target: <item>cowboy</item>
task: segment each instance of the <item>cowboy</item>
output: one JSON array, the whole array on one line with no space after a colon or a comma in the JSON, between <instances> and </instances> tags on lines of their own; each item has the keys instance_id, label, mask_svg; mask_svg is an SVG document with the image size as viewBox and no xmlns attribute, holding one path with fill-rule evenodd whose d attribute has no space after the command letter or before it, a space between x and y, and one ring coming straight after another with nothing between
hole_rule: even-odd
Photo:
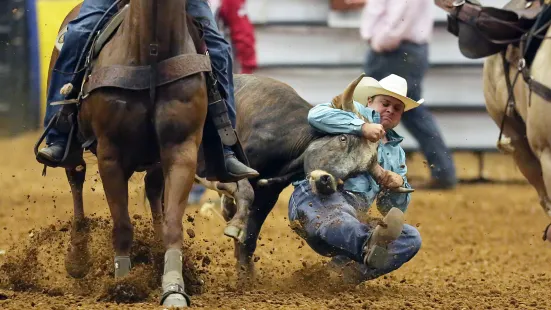
<instances>
[{"instance_id":1,"label":"cowboy","mask_svg":"<svg viewBox=\"0 0 551 310\"><path fill-rule=\"evenodd\" d=\"M64 44L53 69L47 96L47 107L44 122L45 127L54 117L58 118L56 124L67 123L67 113L60 113L60 105L51 105L52 102L74 99L77 97L79 89L75 86L73 92L66 96L60 94L60 90L65 84L81 85L82 74L75 73L79 57L83 50L91 48L85 43L99 21L99 29L115 14L113 5L116 0L84 0L77 18L68 23L68 28L64 38ZM234 130L236 122L236 113L234 96L231 48L229 44L219 32L212 12L207 1L203 0L188 0L186 9L189 14L201 21L203 26L204 38L211 58L213 72L217 81L218 89L226 104L231 125ZM46 140L47 146L39 151L37 155L38 162L54 167L64 164L61 163L68 140L68 134L56 126L48 132ZM224 145L224 151L226 168L230 174L242 179L258 176L258 172L242 163L237 159L230 146ZM101 19L105 13L105 19Z\"/></svg>"},{"instance_id":2,"label":"cowboy","mask_svg":"<svg viewBox=\"0 0 551 310\"><path fill-rule=\"evenodd\" d=\"M384 192L369 173L365 173L344 181L343 189L327 196L314 194L308 179L293 183L295 188L289 202L289 219L294 230L320 255L332 257L330 264L331 270L341 272L346 281L357 283L375 278L395 270L415 256L421 245L420 233L413 227L404 223L404 215L411 198L409 193ZM405 78L392 74L378 81L371 77L364 77L354 91L354 104L361 115L368 119L368 124L353 113L330 107L331 103L319 104L311 109L308 115L309 124L319 131L329 134L354 134L365 138L375 143L379 142L378 151L378 163L406 188L411 188L407 181L406 174L407 170L405 154L399 143L404 139L393 130L399 123L403 113L420 105L424 100L414 101L406 96L408 86ZM361 222L359 218L366 213L375 199L377 199L377 208L384 217L385 225L375 225Z\"/></svg>"}]
</instances>

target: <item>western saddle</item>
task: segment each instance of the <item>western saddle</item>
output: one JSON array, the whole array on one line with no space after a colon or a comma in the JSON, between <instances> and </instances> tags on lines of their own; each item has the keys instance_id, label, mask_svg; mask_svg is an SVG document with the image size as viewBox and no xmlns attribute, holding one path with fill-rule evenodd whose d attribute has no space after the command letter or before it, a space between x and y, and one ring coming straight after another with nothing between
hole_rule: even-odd
<instances>
[{"instance_id":1,"label":"western saddle","mask_svg":"<svg viewBox=\"0 0 551 310\"><path fill-rule=\"evenodd\" d=\"M509 44L519 47L522 56L516 67L518 70L517 75L521 75L532 91L546 100L551 102L551 88L533 79L530 74L530 66L542 41L546 39L545 35L551 23L551 0L512 0L502 8L484 7L476 0L456 0L453 4L454 8L448 16L448 31L455 35L459 38L459 47L461 52L465 57L473 59L481 58L495 54L501 53L505 72L509 73L510 63L506 60L505 53ZM512 94L512 87L516 80L516 76L512 84L509 80L509 75L505 74L510 97L508 105L510 108L514 107L514 98Z\"/></svg>"},{"instance_id":2,"label":"western saddle","mask_svg":"<svg viewBox=\"0 0 551 310\"><path fill-rule=\"evenodd\" d=\"M454 9L448 16L448 31L459 38L459 47L461 52L465 57L473 59L481 58L495 54L506 49L508 45L513 44L518 46L522 39L522 37L527 35L533 29L535 25L548 27L547 23L551 18L551 14L543 11L544 6L544 2L551 2L548 0L535 0L531 1L519 0L512 0L501 9L492 7L484 7L476 0L457 0L453 3Z\"/></svg>"}]
</instances>

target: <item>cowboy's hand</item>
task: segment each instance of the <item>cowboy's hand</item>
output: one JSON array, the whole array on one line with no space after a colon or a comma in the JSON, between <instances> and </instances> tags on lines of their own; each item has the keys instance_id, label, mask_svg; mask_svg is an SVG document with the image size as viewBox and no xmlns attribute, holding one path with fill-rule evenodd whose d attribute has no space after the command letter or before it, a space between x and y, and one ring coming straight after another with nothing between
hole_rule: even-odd
<instances>
[{"instance_id":1,"label":"cowboy's hand","mask_svg":"<svg viewBox=\"0 0 551 310\"><path fill-rule=\"evenodd\" d=\"M384 174L383 175L380 179L379 181L380 185L386 188L396 188L401 187L404 183L402 176L396 173L391 171L385 170Z\"/></svg>"},{"instance_id":2,"label":"cowboy's hand","mask_svg":"<svg viewBox=\"0 0 551 310\"><path fill-rule=\"evenodd\" d=\"M385 130L381 124L365 123L364 123L361 128L363 137L367 139L372 142L376 142L383 138L385 134Z\"/></svg>"}]
</instances>

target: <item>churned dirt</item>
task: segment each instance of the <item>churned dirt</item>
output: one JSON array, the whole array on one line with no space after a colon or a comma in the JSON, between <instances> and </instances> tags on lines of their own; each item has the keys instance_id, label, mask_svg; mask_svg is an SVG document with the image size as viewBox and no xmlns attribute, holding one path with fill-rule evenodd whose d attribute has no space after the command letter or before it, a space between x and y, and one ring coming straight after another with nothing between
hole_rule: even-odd
<instances>
[{"instance_id":1,"label":"churned dirt","mask_svg":"<svg viewBox=\"0 0 551 310\"><path fill-rule=\"evenodd\" d=\"M244 289L237 286L233 255L233 242L223 235L224 223L217 212L201 214L198 206L190 206L184 219L186 232L185 266L186 288L192 295L193 308L257 309L551 309L551 246L541 240L542 232L549 221L539 206L535 191L527 184L476 184L459 186L455 191L416 191L407 214L407 222L418 227L423 239L422 249L414 259L391 274L355 287L339 285L331 281L323 264L328 260L317 255L294 234L288 225L286 207L291 188L286 189L264 226L256 253L258 281L252 288ZM159 280L163 251L152 235L148 206L144 203L141 182L143 175L134 175L130 188L130 208L135 226L135 240L132 256L134 267L130 277L120 281L113 280L113 257L110 237L111 221L94 160L89 154L88 176L85 186L85 210L90 219L87 224L90 232L90 272L83 280L71 279L64 270L64 259L69 240L72 203L64 172L59 169L49 169L46 177L41 177L42 167L35 162L31 151L37 135L30 134L11 140L0 140L0 151L7 156L0 158L0 309L163 309L156 304L160 295ZM486 178L505 180L523 180L508 158L493 154L487 156L483 173ZM471 154L456 155L457 172L464 180L479 177L478 160ZM427 173L421 157L413 156L409 164L411 177L424 177ZM204 200L214 199L216 195L209 191Z\"/></svg>"}]
</instances>

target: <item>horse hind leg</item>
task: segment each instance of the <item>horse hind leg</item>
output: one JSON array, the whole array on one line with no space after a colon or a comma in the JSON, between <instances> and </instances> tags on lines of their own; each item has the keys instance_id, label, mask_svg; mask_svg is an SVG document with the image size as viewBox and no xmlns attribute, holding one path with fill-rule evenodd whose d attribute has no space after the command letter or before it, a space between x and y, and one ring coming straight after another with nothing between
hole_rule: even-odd
<instances>
[{"instance_id":1,"label":"horse hind leg","mask_svg":"<svg viewBox=\"0 0 551 310\"><path fill-rule=\"evenodd\" d=\"M150 205L152 216L152 220L156 238L160 241L162 241L163 235L163 210L162 201L163 185L164 179L162 169L159 167L148 171L145 177L145 187L146 195Z\"/></svg>"},{"instance_id":2,"label":"horse hind leg","mask_svg":"<svg viewBox=\"0 0 551 310\"><path fill-rule=\"evenodd\" d=\"M65 268L69 275L74 278L82 278L88 274L90 268L88 247L89 237L89 224L84 215L83 198L83 186L86 174L86 163L81 159L80 163L74 167L65 169L68 180L71 188L71 192L73 199L74 211L71 229L71 236L69 248L65 258Z\"/></svg>"},{"instance_id":3,"label":"horse hind leg","mask_svg":"<svg viewBox=\"0 0 551 310\"><path fill-rule=\"evenodd\" d=\"M112 236L115 253L114 263L115 267L115 278L119 278L128 275L131 269L130 252L133 239L133 229L128 210L128 180L132 173L133 169L125 169L122 164L122 159L120 155L120 151L112 142L105 138L104 139L98 138L98 166L108 204L113 222Z\"/></svg>"},{"instance_id":4,"label":"horse hind leg","mask_svg":"<svg viewBox=\"0 0 551 310\"><path fill-rule=\"evenodd\" d=\"M551 193L551 148L548 147L541 153L539 161L541 164L543 179L545 185L546 193ZM545 213L551 218L551 200L548 195L540 195L540 203ZM549 225L545 229L543 236L543 240L551 242L551 229Z\"/></svg>"},{"instance_id":5,"label":"horse hind leg","mask_svg":"<svg viewBox=\"0 0 551 310\"><path fill-rule=\"evenodd\" d=\"M206 114L206 96L203 80L195 85L203 87L184 100L161 100L156 102L155 125L160 151L160 156L164 179L164 194L163 239L166 248L162 281L162 289L161 304L166 307L187 307L190 303L190 297L185 293L182 269L183 265L183 255L182 251L183 239L183 217L187 204L187 200L193 184L197 163L197 156L199 145L202 139L202 131ZM179 93L185 98L193 89L191 79L183 94L180 86L176 83L169 86L163 94L172 94Z\"/></svg>"},{"instance_id":6,"label":"horse hind leg","mask_svg":"<svg viewBox=\"0 0 551 310\"><path fill-rule=\"evenodd\" d=\"M194 174L196 167L196 156L198 144L196 138L187 139L181 144L168 147L161 147L161 161L165 175L164 212L163 238L166 250L164 264L164 271L162 279L163 294L161 298L162 305L166 307L173 306L179 307L188 306L190 302L189 297L184 290L184 286L182 270L183 252L182 254L183 232L183 217L187 203L187 198L192 187Z\"/></svg>"},{"instance_id":7,"label":"horse hind leg","mask_svg":"<svg viewBox=\"0 0 551 310\"><path fill-rule=\"evenodd\" d=\"M540 199L540 204L546 214L551 217L551 201L547 193L551 193L551 150L543 151L539 159L532 151L525 133L524 125L518 123L513 119L508 119L505 126L504 131L508 138L508 153L511 154L520 171L536 191ZM551 240L551 229L546 229L544 233L544 240Z\"/></svg>"}]
</instances>

